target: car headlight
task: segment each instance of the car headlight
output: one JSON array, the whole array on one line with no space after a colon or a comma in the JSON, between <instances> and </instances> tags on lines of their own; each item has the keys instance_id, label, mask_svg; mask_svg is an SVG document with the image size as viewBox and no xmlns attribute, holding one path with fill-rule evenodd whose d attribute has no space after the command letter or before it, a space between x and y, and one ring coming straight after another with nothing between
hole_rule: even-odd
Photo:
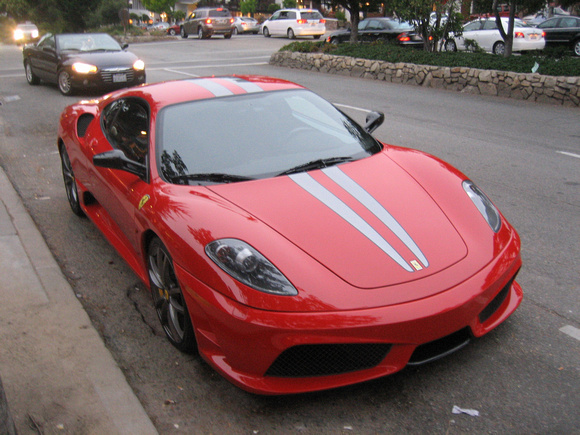
<instances>
[{"instance_id":1,"label":"car headlight","mask_svg":"<svg viewBox=\"0 0 580 435\"><path fill-rule=\"evenodd\" d=\"M501 226L501 220L499 212L488 197L470 180L465 180L463 183L463 187L465 191L495 233L497 233Z\"/></svg>"},{"instance_id":2,"label":"car headlight","mask_svg":"<svg viewBox=\"0 0 580 435\"><path fill-rule=\"evenodd\" d=\"M14 32L14 39L17 41L23 39L24 35L22 30L18 29L17 28Z\"/></svg>"},{"instance_id":3,"label":"car headlight","mask_svg":"<svg viewBox=\"0 0 580 435\"><path fill-rule=\"evenodd\" d=\"M33 30L32 33L32 38L35 39L39 37L39 31L37 30Z\"/></svg>"},{"instance_id":4,"label":"car headlight","mask_svg":"<svg viewBox=\"0 0 580 435\"><path fill-rule=\"evenodd\" d=\"M72 70L80 74L87 74L96 73L98 68L94 65L84 63L80 62L75 62L72 66Z\"/></svg>"},{"instance_id":5,"label":"car headlight","mask_svg":"<svg viewBox=\"0 0 580 435\"><path fill-rule=\"evenodd\" d=\"M298 294L297 290L279 270L274 265L255 249L247 243L237 239L222 239L211 242L205 248L206 253L221 269L234 278L246 285L262 292L278 295L289 296L293 296Z\"/></svg>"},{"instance_id":6,"label":"car headlight","mask_svg":"<svg viewBox=\"0 0 580 435\"><path fill-rule=\"evenodd\" d=\"M139 59L140 60L135 61L133 65L133 68L136 70L141 71L145 69L145 65L143 61Z\"/></svg>"}]
</instances>

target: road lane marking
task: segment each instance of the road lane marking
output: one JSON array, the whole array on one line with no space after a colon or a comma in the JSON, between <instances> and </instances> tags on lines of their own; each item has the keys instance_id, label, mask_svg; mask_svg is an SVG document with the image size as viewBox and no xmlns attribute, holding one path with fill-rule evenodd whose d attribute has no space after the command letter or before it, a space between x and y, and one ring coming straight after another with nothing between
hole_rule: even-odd
<instances>
[{"instance_id":1,"label":"road lane marking","mask_svg":"<svg viewBox=\"0 0 580 435\"><path fill-rule=\"evenodd\" d=\"M574 327L570 325L567 325L559 329L562 332L574 338L579 341L580 341L580 329Z\"/></svg>"},{"instance_id":2,"label":"road lane marking","mask_svg":"<svg viewBox=\"0 0 580 435\"><path fill-rule=\"evenodd\" d=\"M568 156L578 158L580 158L580 155L564 151L555 151L558 153Z\"/></svg>"},{"instance_id":3,"label":"road lane marking","mask_svg":"<svg viewBox=\"0 0 580 435\"><path fill-rule=\"evenodd\" d=\"M260 62L256 63L246 63L224 64L209 65L187 66L181 66L177 68L181 69L200 69L228 67L239 66L251 66L268 65L268 62ZM153 71L166 70L166 68L161 67L157 68L146 68L146 71Z\"/></svg>"},{"instance_id":4,"label":"road lane marking","mask_svg":"<svg viewBox=\"0 0 580 435\"><path fill-rule=\"evenodd\" d=\"M191 77L199 77L199 75L189 73L176 70L167 68L162 69L165 71L174 73L179 74L185 75Z\"/></svg>"}]
</instances>

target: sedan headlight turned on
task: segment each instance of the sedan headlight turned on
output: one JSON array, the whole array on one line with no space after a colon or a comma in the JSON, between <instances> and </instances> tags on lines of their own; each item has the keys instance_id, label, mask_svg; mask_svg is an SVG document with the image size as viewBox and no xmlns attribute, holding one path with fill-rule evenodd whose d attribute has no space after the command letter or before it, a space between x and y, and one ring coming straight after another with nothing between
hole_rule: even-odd
<instances>
[{"instance_id":1,"label":"sedan headlight turned on","mask_svg":"<svg viewBox=\"0 0 580 435\"><path fill-rule=\"evenodd\" d=\"M488 198L460 171L424 152L381 143L369 134L385 119L383 114L372 112L363 128L323 98L297 84L268 76L200 77L153 84L117 91L99 99L72 104L61 114L58 142L67 197L73 213L91 218L152 292L156 311L169 341L181 351L199 350L199 355L231 383L257 394L287 394L323 390L370 380L446 356L497 327L515 311L524 296L515 278L521 266L519 235Z\"/></svg>"}]
</instances>

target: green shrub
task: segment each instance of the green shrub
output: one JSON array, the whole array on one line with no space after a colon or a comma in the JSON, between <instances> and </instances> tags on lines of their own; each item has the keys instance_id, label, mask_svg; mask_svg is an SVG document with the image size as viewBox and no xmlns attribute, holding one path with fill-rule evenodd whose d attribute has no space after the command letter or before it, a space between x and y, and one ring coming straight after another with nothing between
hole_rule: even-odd
<instances>
[{"instance_id":1,"label":"green shrub","mask_svg":"<svg viewBox=\"0 0 580 435\"><path fill-rule=\"evenodd\" d=\"M564 55L560 50L528 53L524 55L513 55L507 58L486 53L474 52L427 52L423 50L406 47L401 47L395 44L378 42L353 44L347 43L336 45L319 42L311 42L305 41L291 43L281 48L280 51L292 51L308 53L321 52L335 55L385 61L393 63L403 62L407 63L448 67L465 67L491 70L510 71L521 73L531 73L536 63L540 66L536 72L540 74L559 76L578 76L580 69L580 58L569 55Z\"/></svg>"}]
</instances>

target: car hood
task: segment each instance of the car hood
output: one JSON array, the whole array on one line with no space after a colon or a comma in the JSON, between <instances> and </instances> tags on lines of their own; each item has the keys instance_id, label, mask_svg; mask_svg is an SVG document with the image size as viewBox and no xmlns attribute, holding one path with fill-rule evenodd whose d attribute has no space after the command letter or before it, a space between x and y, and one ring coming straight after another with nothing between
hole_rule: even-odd
<instances>
[{"instance_id":1,"label":"car hood","mask_svg":"<svg viewBox=\"0 0 580 435\"><path fill-rule=\"evenodd\" d=\"M64 63L70 64L81 61L95 65L100 68L117 67L130 67L139 58L131 52L123 51L107 51L107 52L65 53L62 57Z\"/></svg>"},{"instance_id":2,"label":"car hood","mask_svg":"<svg viewBox=\"0 0 580 435\"><path fill-rule=\"evenodd\" d=\"M446 215L423 187L409 174L385 154L379 154L374 157L321 170L253 182L208 186L212 191L243 209L276 231L350 285L365 289L377 288L407 282L434 274L455 264L467 255L466 244Z\"/></svg>"}]
</instances>

